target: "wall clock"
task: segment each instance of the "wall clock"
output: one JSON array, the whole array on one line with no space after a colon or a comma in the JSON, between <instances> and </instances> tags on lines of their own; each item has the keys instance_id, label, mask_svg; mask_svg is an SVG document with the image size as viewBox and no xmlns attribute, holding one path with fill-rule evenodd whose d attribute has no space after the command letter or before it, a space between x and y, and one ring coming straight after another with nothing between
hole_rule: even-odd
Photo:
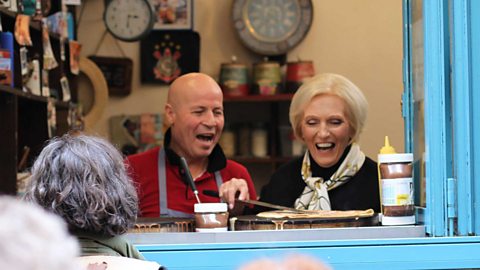
<instances>
[{"instance_id":1,"label":"wall clock","mask_svg":"<svg viewBox=\"0 0 480 270\"><path fill-rule=\"evenodd\" d=\"M313 18L313 9L311 0L235 0L233 7L233 23L239 37L246 47L257 53L264 55L279 55L285 53L300 43L306 35L311 25Z\"/></svg>"},{"instance_id":2,"label":"wall clock","mask_svg":"<svg viewBox=\"0 0 480 270\"><path fill-rule=\"evenodd\" d=\"M110 0L105 3L105 9L103 19L107 29L114 37L124 41L135 41L139 40L150 32L153 27L154 19L153 10L148 0Z\"/></svg>"}]
</instances>

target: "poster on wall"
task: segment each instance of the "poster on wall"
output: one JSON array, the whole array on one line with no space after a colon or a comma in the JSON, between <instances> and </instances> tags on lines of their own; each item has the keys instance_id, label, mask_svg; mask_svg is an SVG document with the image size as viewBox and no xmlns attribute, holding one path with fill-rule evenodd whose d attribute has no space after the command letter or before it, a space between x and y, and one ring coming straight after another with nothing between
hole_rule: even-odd
<instances>
[{"instance_id":1,"label":"poster on wall","mask_svg":"<svg viewBox=\"0 0 480 270\"><path fill-rule=\"evenodd\" d=\"M124 115L112 116L109 121L110 129L110 137L113 144L117 146L124 155L129 155L146 151L154 147L163 145L163 134L164 130L163 121L163 114L151 113L144 113L136 115Z\"/></svg>"},{"instance_id":2,"label":"poster on wall","mask_svg":"<svg viewBox=\"0 0 480 270\"><path fill-rule=\"evenodd\" d=\"M154 24L153 29L160 30L189 30L193 28L193 0L149 0L153 8L155 16L154 17L155 21Z\"/></svg>"},{"instance_id":3,"label":"poster on wall","mask_svg":"<svg viewBox=\"0 0 480 270\"><path fill-rule=\"evenodd\" d=\"M200 50L200 38L198 33L193 31L152 31L149 35L141 41L141 79L142 83L150 83L169 84L178 77L183 74L199 71L200 59L199 60Z\"/></svg>"}]
</instances>

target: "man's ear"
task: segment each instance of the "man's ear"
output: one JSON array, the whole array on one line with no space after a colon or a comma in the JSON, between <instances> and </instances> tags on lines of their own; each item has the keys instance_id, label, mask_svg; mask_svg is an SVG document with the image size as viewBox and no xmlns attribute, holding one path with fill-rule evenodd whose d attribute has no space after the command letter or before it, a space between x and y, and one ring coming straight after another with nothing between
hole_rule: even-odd
<instances>
[{"instance_id":1,"label":"man's ear","mask_svg":"<svg viewBox=\"0 0 480 270\"><path fill-rule=\"evenodd\" d=\"M171 126L174 123L175 119L175 113L171 105L167 103L165 106L165 118L167 126Z\"/></svg>"}]
</instances>

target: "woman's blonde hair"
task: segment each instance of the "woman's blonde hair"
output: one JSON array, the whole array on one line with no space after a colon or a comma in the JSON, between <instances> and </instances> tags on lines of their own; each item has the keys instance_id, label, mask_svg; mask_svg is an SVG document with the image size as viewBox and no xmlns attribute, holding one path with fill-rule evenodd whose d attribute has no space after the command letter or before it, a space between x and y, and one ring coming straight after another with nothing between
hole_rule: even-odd
<instances>
[{"instance_id":1,"label":"woman's blonde hair","mask_svg":"<svg viewBox=\"0 0 480 270\"><path fill-rule=\"evenodd\" d=\"M357 142L362 131L367 117L368 103L362 91L353 83L345 77L337 74L329 73L323 73L315 76L303 84L294 95L290 107L289 116L291 125L297 138L302 140L301 122L303 118L305 108L314 97L324 94L328 94L338 96L346 103L347 107L346 116L353 131L353 135L350 142Z\"/></svg>"}]
</instances>

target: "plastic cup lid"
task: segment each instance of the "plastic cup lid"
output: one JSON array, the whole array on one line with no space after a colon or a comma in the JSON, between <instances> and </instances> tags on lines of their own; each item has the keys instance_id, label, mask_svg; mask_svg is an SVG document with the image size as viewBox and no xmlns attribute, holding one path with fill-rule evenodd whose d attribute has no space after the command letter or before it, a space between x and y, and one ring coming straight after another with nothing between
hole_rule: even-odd
<instances>
[{"instance_id":1,"label":"plastic cup lid","mask_svg":"<svg viewBox=\"0 0 480 270\"><path fill-rule=\"evenodd\" d=\"M217 212L226 212L227 210L227 204L225 203L198 203L194 205L194 212L197 213Z\"/></svg>"},{"instance_id":2,"label":"plastic cup lid","mask_svg":"<svg viewBox=\"0 0 480 270\"><path fill-rule=\"evenodd\" d=\"M411 153L397 153L395 154L379 154L378 157L378 163L393 163L412 162L413 160L413 154Z\"/></svg>"}]
</instances>

